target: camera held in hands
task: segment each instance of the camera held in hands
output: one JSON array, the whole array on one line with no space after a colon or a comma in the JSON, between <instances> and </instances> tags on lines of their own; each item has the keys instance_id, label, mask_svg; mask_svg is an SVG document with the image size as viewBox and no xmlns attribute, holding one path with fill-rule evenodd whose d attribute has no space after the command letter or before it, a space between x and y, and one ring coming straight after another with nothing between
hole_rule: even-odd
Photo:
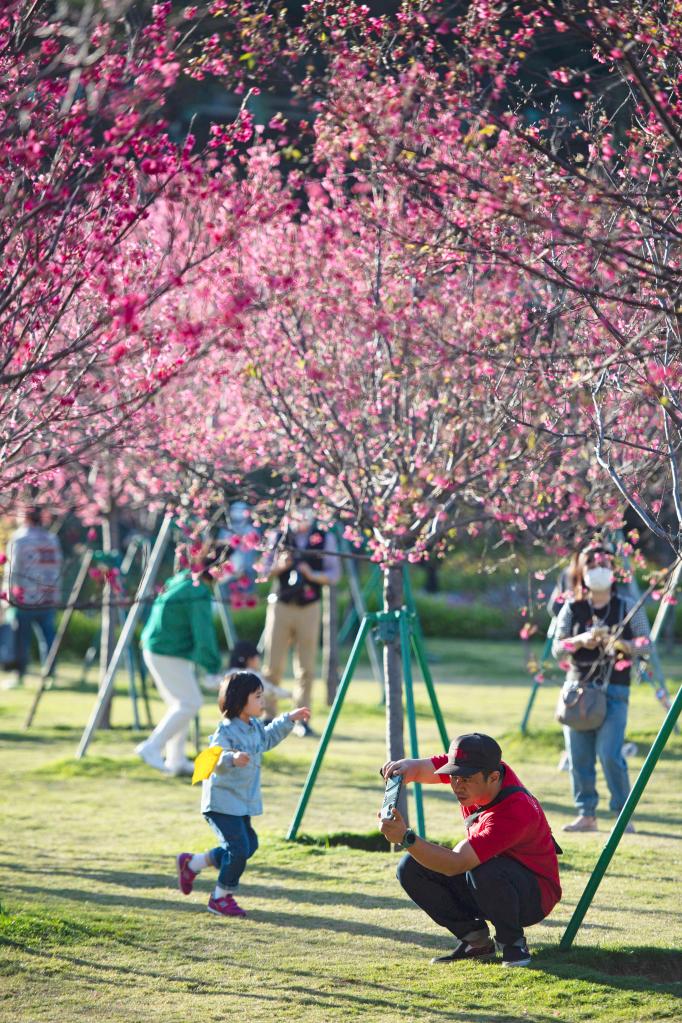
<instances>
[{"instance_id":1,"label":"camera held in hands","mask_svg":"<svg viewBox=\"0 0 682 1023\"><path fill-rule=\"evenodd\" d=\"M387 780L386 785L383 804L379 815L381 820L391 820L393 816L393 811L396 806L403 783L403 776L397 774L392 776Z\"/></svg>"}]
</instances>

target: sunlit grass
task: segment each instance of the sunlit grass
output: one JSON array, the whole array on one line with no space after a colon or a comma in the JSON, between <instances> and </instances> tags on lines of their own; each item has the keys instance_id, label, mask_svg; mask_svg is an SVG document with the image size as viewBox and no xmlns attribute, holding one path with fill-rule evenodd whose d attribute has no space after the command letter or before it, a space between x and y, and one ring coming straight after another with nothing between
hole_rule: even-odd
<instances>
[{"instance_id":1,"label":"sunlit grass","mask_svg":"<svg viewBox=\"0 0 682 1023\"><path fill-rule=\"evenodd\" d=\"M384 725L377 687L364 670L352 683L301 827L301 842L284 841L316 744L291 737L267 755L263 778L265 813L256 823L262 845L245 873L242 896L249 918L228 923L204 912L214 875L202 874L191 897L184 898L175 886L174 857L178 851L208 848L212 837L198 811L199 792L184 779L163 778L136 759L129 701L123 690L116 694L113 731L98 733L83 761L73 756L94 700L94 692L68 688L76 673L66 665L59 685L44 695L33 729L21 728L33 691L6 692L0 705L2 820L0 942L0 1020L133 1023L155 1017L171 1023L239 1016L248 1021L301 1020L307 1023L411 1019L473 1023L679 1020L682 989L682 855L682 796L678 779L682 740L674 736L637 810L637 834L625 837L570 952L559 953L558 943L614 819L605 810L598 835L561 835L564 900L547 921L528 931L535 961L531 971L503 971L498 963L434 968L428 958L449 945L448 937L411 906L395 880L396 859L376 833L376 812L382 796L378 768L384 757ZM495 735L525 784L541 798L556 833L573 816L566 774L557 770L562 738L552 719L556 688L540 689L528 737L518 731L528 691L520 644L435 643L429 644L439 696L450 734L479 727ZM462 837L461 823L447 788L434 785L425 791L427 834L437 841L455 841ZM649 687L633 689L630 736L640 748L631 766L638 769L663 717ZM440 741L423 688L417 683L417 707L421 752L439 752ZM210 732L217 715L208 703L202 712L202 735ZM314 724L321 728L326 708L314 706ZM158 719L161 704L153 698L153 715Z\"/></svg>"}]
</instances>

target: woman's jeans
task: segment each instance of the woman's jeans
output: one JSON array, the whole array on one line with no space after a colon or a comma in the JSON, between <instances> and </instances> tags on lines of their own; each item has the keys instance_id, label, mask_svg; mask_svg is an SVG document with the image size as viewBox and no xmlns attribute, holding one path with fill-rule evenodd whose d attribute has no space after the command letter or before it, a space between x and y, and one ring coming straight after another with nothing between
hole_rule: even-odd
<instances>
[{"instance_id":1,"label":"woman's jeans","mask_svg":"<svg viewBox=\"0 0 682 1023\"><path fill-rule=\"evenodd\" d=\"M411 899L439 925L448 929L459 939L486 927L485 921L490 920L494 927L496 940L502 944L512 944L524 935L523 928L544 919L539 884L534 873L512 858L500 855L463 874L448 877L421 865L408 854L403 857L397 868L397 879Z\"/></svg>"},{"instance_id":2,"label":"woman's jeans","mask_svg":"<svg viewBox=\"0 0 682 1023\"><path fill-rule=\"evenodd\" d=\"M237 890L240 878L246 866L247 860L254 854L258 847L258 837L251 825L251 816L240 816L208 811L203 815L220 840L220 845L210 851L212 862L219 868L218 885L233 893Z\"/></svg>"},{"instance_id":3,"label":"woman's jeans","mask_svg":"<svg viewBox=\"0 0 682 1023\"><path fill-rule=\"evenodd\" d=\"M630 687L614 684L607 688L607 716L599 729L581 732L564 726L565 745L568 756L574 802L581 816L595 817L599 797L596 788L596 759L599 758L611 796L610 809L618 814L622 809L630 790L627 766L622 751L626 728Z\"/></svg>"}]
</instances>

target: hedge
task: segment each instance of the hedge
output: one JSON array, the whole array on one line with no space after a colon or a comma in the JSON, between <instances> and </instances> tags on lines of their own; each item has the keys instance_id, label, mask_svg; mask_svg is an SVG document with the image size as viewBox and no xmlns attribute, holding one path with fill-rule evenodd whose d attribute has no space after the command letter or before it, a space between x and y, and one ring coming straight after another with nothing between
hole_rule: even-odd
<instances>
[{"instance_id":1,"label":"hedge","mask_svg":"<svg viewBox=\"0 0 682 1023\"><path fill-rule=\"evenodd\" d=\"M454 639L475 639L488 640L517 638L522 622L516 614L481 603L451 605L442 599L418 594L416 598L418 611L424 635L429 638ZM83 657L90 646L98 641L99 615L86 615L81 612L75 612L69 625L62 650L76 657ZM233 611L233 618L238 637L257 643L263 631L267 606L262 602L255 607ZM675 606L675 638L682 641L682 607ZM339 599L339 625L345 620L349 604L346 596ZM215 621L220 648L226 650L224 633L216 616ZM650 622L655 618L657 604L646 608ZM547 623L543 620L540 624L541 634Z\"/></svg>"}]
</instances>

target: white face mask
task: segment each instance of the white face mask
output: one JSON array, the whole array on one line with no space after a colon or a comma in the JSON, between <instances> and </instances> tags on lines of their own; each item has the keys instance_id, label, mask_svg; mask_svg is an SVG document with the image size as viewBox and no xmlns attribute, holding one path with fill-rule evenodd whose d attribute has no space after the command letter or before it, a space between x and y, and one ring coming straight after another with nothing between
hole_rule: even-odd
<instances>
[{"instance_id":1,"label":"white face mask","mask_svg":"<svg viewBox=\"0 0 682 1023\"><path fill-rule=\"evenodd\" d=\"M603 591L610 589L613 581L613 574L612 569L606 566L597 566L584 570L584 579L587 586L590 590Z\"/></svg>"}]
</instances>

